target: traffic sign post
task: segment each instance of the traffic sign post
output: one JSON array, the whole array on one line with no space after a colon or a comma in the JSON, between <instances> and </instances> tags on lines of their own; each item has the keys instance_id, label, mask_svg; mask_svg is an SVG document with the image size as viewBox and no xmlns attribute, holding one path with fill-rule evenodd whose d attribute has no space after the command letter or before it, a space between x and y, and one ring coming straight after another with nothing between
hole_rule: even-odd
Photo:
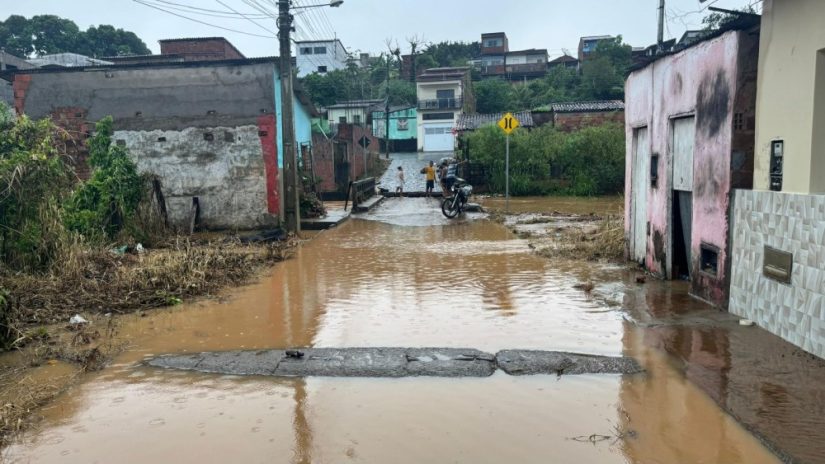
<instances>
[{"instance_id":1,"label":"traffic sign post","mask_svg":"<svg viewBox=\"0 0 825 464\"><path fill-rule=\"evenodd\" d=\"M505 168L505 208L508 213L509 211L509 145L510 135L520 124L518 120L510 113L506 113L498 122L498 126L506 133Z\"/></svg>"}]
</instances>

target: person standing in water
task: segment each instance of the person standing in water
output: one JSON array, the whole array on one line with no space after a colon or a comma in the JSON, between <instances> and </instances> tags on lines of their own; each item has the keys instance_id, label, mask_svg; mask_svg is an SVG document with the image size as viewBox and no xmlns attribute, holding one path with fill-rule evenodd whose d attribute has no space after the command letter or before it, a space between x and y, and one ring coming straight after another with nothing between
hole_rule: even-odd
<instances>
[{"instance_id":1,"label":"person standing in water","mask_svg":"<svg viewBox=\"0 0 825 464\"><path fill-rule=\"evenodd\" d=\"M425 195L427 198L431 197L434 188L436 173L433 161L430 161L428 166L422 167L421 173L425 175L426 184Z\"/></svg>"},{"instance_id":2,"label":"person standing in water","mask_svg":"<svg viewBox=\"0 0 825 464\"><path fill-rule=\"evenodd\" d=\"M397 177L397 185L396 192L399 196L403 196L403 189L405 177L403 171L402 166L398 166Z\"/></svg>"}]
</instances>

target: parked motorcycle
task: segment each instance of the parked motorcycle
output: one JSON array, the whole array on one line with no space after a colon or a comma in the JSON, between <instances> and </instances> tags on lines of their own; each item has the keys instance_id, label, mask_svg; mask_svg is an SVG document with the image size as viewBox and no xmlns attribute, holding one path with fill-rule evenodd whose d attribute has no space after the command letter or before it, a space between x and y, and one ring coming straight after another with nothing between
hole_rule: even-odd
<instances>
[{"instance_id":1,"label":"parked motorcycle","mask_svg":"<svg viewBox=\"0 0 825 464\"><path fill-rule=\"evenodd\" d=\"M452 197L446 198L442 201L441 209L444 216L451 219L456 217L463 212L471 194L472 194L472 186L467 183L464 179L456 178L451 188L452 193Z\"/></svg>"}]
</instances>

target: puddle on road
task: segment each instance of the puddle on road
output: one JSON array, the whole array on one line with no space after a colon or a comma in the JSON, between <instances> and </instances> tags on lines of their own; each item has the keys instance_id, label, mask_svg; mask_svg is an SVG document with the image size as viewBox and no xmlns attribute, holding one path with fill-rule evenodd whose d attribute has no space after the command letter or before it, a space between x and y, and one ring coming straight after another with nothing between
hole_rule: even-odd
<instances>
[{"instance_id":1,"label":"puddle on road","mask_svg":"<svg viewBox=\"0 0 825 464\"><path fill-rule=\"evenodd\" d=\"M322 234L300 248L293 259L275 266L259 283L239 289L227 300L195 303L127 320L121 331L132 345L113 365L68 392L43 411L44 423L5 452L10 462L160 462L164 461L233 462L602 462L609 463L694 462L759 463L777 460L695 386L657 350L649 347L643 331L624 320L618 308L571 287L580 280L593 280L596 293L617 293L629 279L619 267L554 262L534 257L525 243L499 225L470 217L456 221L445 220L426 199L392 199L372 214ZM486 379L286 379L239 378L150 369L135 364L145 356L159 353L236 349L278 348L293 346L437 346L470 347L493 351L509 347L636 355L650 372L643 376L552 376L510 377L499 373ZM611 437L595 443L580 442L595 434Z\"/></svg>"}]
</instances>

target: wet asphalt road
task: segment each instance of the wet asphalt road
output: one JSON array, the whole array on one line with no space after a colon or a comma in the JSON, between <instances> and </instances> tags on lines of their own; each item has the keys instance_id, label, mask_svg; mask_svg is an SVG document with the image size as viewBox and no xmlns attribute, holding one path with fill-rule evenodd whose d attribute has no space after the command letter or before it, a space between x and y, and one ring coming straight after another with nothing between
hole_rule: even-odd
<instances>
[{"instance_id":1,"label":"wet asphalt road","mask_svg":"<svg viewBox=\"0 0 825 464\"><path fill-rule=\"evenodd\" d=\"M388 189L389 191L394 192L398 185L397 177L398 167L401 166L405 175L404 192L424 192L426 184L424 175L419 171L428 164L431 160L437 164L440 159L446 157L451 157L453 152L414 153L394 153L390 155L391 159L391 163L387 171L379 181L379 187ZM439 189L438 184L435 189Z\"/></svg>"}]
</instances>

